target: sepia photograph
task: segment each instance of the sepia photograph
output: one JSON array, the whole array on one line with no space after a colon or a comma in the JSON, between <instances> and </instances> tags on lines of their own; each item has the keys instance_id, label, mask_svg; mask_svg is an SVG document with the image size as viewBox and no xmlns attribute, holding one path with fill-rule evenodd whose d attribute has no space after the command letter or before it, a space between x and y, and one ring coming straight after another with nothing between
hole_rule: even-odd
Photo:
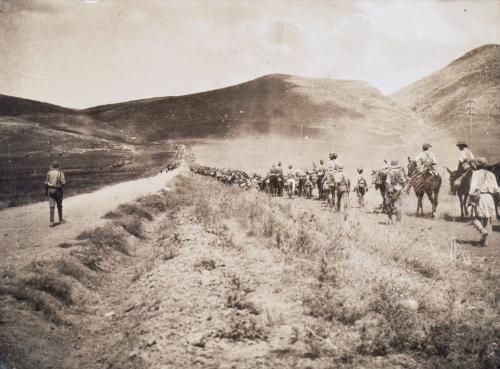
<instances>
[{"instance_id":1,"label":"sepia photograph","mask_svg":"<svg viewBox=\"0 0 500 369\"><path fill-rule=\"evenodd\" d=\"M0 369L499 369L500 359L500 0L0 0Z\"/></svg>"}]
</instances>

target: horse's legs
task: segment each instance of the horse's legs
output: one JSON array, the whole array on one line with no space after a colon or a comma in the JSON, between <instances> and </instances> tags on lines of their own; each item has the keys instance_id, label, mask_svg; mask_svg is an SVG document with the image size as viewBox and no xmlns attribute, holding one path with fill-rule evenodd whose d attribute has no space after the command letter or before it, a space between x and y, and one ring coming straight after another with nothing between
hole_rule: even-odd
<instances>
[{"instance_id":1,"label":"horse's legs","mask_svg":"<svg viewBox=\"0 0 500 369\"><path fill-rule=\"evenodd\" d=\"M438 204L439 192L439 188L438 188L433 191L433 202L432 215L434 218L437 208Z\"/></svg>"},{"instance_id":2,"label":"horse's legs","mask_svg":"<svg viewBox=\"0 0 500 369\"><path fill-rule=\"evenodd\" d=\"M422 214L423 216L423 210L422 201L424 193L423 192L421 193L416 194L417 196L417 210L416 215L418 216Z\"/></svg>"}]
</instances>

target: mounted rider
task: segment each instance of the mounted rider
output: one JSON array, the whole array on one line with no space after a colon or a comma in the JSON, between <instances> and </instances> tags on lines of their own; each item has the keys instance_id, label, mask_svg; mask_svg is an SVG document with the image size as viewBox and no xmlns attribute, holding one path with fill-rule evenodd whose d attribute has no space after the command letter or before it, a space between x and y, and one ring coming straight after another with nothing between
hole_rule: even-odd
<instances>
[{"instance_id":1,"label":"mounted rider","mask_svg":"<svg viewBox=\"0 0 500 369\"><path fill-rule=\"evenodd\" d=\"M329 156L329 160L326 165L327 169L329 169L335 171L337 170L337 166L339 165L338 159L337 161L338 155L335 153L330 153Z\"/></svg>"},{"instance_id":2,"label":"mounted rider","mask_svg":"<svg viewBox=\"0 0 500 369\"><path fill-rule=\"evenodd\" d=\"M415 159L417 164L417 168L419 172L424 174L427 173L431 174L431 175L436 177L437 173L435 169L435 165L437 165L437 161L435 155L429 150L432 146L425 142L422 146L422 151L417 155Z\"/></svg>"},{"instance_id":3,"label":"mounted rider","mask_svg":"<svg viewBox=\"0 0 500 369\"><path fill-rule=\"evenodd\" d=\"M392 160L389 167L387 172L386 185L386 197L388 214L390 222L394 221L393 220L393 216L397 217L396 218L395 222L400 223L401 221L401 208L402 202L401 198L403 190L408 180L406 174L404 170L399 164L399 160Z\"/></svg>"},{"instance_id":4,"label":"mounted rider","mask_svg":"<svg viewBox=\"0 0 500 369\"><path fill-rule=\"evenodd\" d=\"M491 226L491 219L496 216L495 204L494 197L498 195L499 190L495 175L490 171L486 169L489 168L489 162L483 157L477 159L477 164L478 170L475 170L472 175L469 193L469 204L473 206L476 219L472 223L481 234L480 244L487 247L487 237L489 233L488 230Z\"/></svg>"},{"instance_id":5,"label":"mounted rider","mask_svg":"<svg viewBox=\"0 0 500 369\"><path fill-rule=\"evenodd\" d=\"M366 179L363 174L363 169L359 168L360 169L357 169L356 181L356 185L354 189L357 195L358 199L358 203L360 208L364 208L365 206L364 197L366 193L368 190L368 183Z\"/></svg>"},{"instance_id":6,"label":"mounted rider","mask_svg":"<svg viewBox=\"0 0 500 369\"><path fill-rule=\"evenodd\" d=\"M463 141L458 141L456 145L460 151L457 170L454 172L450 172L450 182L453 184L451 192L454 195L456 195L456 189L460 187L464 178L466 173L468 173L476 167L475 160L475 156L468 147L467 143Z\"/></svg>"}]
</instances>

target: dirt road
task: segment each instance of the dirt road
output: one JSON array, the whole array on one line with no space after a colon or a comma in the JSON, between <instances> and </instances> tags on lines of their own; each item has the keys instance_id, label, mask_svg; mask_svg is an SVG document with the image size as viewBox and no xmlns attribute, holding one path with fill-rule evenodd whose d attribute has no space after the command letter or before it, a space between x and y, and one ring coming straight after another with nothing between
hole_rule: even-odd
<instances>
[{"instance_id":1,"label":"dirt road","mask_svg":"<svg viewBox=\"0 0 500 369\"><path fill-rule=\"evenodd\" d=\"M52 228L48 227L49 217L49 207L47 202L43 202L4 210L0 212L0 244L1 250L0 269L5 269L10 264L16 265L16 260L21 260L25 258L25 254L29 253L31 259L35 253L41 256L60 243L73 239L85 229L97 226L104 221L101 217L121 204L131 201L138 197L157 192L165 187L167 183L179 173L186 170L185 166L172 171L161 173L155 176L121 183L105 187L95 192L74 196L64 200L63 205L64 217L67 223Z\"/></svg>"}]
</instances>

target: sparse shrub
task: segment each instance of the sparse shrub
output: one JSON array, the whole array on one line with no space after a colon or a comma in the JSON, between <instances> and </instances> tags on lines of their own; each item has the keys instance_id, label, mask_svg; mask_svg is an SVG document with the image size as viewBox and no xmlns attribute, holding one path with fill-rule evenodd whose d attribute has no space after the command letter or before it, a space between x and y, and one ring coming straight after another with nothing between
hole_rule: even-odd
<instances>
[{"instance_id":1,"label":"sparse shrub","mask_svg":"<svg viewBox=\"0 0 500 369\"><path fill-rule=\"evenodd\" d=\"M123 236L110 227L100 227L84 231L79 235L77 236L77 240L87 240L91 243L98 247L106 247L114 249L127 255L130 255L129 252L127 243Z\"/></svg>"},{"instance_id":2,"label":"sparse shrub","mask_svg":"<svg viewBox=\"0 0 500 369\"><path fill-rule=\"evenodd\" d=\"M85 266L90 269L94 271L102 271L101 264L103 260L102 254L103 250L95 245L86 245L83 250L73 250L70 255L74 256Z\"/></svg>"},{"instance_id":3,"label":"sparse shrub","mask_svg":"<svg viewBox=\"0 0 500 369\"><path fill-rule=\"evenodd\" d=\"M226 327L222 329L218 332L218 337L231 339L236 341L247 340L268 340L268 334L262 325L259 324L254 316L244 313L238 312L232 315Z\"/></svg>"},{"instance_id":4,"label":"sparse shrub","mask_svg":"<svg viewBox=\"0 0 500 369\"><path fill-rule=\"evenodd\" d=\"M71 243L65 242L61 242L63 243L59 243L58 246L58 247L63 248L69 248L73 245Z\"/></svg>"},{"instance_id":5,"label":"sparse shrub","mask_svg":"<svg viewBox=\"0 0 500 369\"><path fill-rule=\"evenodd\" d=\"M14 285L0 286L0 295L10 295L16 299L25 302L31 306L34 310L42 312L42 313L46 318L55 323L63 323L63 321L60 317L55 307L51 305L43 295L37 291L33 289L28 287L23 283L18 283Z\"/></svg>"},{"instance_id":6,"label":"sparse shrub","mask_svg":"<svg viewBox=\"0 0 500 369\"><path fill-rule=\"evenodd\" d=\"M137 204L123 204L118 207L117 211L125 215L135 216L139 218L144 218L150 221L153 220L153 216L147 211L145 210Z\"/></svg>"},{"instance_id":7,"label":"sparse shrub","mask_svg":"<svg viewBox=\"0 0 500 369\"><path fill-rule=\"evenodd\" d=\"M167 210L167 207L165 199L161 196L157 194L146 196L139 198L138 200L139 204L142 206L152 210L156 212L163 212Z\"/></svg>"},{"instance_id":8,"label":"sparse shrub","mask_svg":"<svg viewBox=\"0 0 500 369\"><path fill-rule=\"evenodd\" d=\"M55 262L55 266L58 272L64 275L72 277L79 281L81 281L85 278L85 274L81 267L77 264L67 259L63 258L62 258L60 259L59 259Z\"/></svg>"},{"instance_id":9,"label":"sparse shrub","mask_svg":"<svg viewBox=\"0 0 500 369\"><path fill-rule=\"evenodd\" d=\"M130 234L140 239L144 239L146 238L143 231L141 224L141 220L137 218L128 217L119 220L114 223L120 226Z\"/></svg>"},{"instance_id":10,"label":"sparse shrub","mask_svg":"<svg viewBox=\"0 0 500 369\"><path fill-rule=\"evenodd\" d=\"M216 268L216 264L215 260L208 258L203 258L197 262L194 266L194 269L197 270L205 269L206 270L212 270Z\"/></svg>"},{"instance_id":11,"label":"sparse shrub","mask_svg":"<svg viewBox=\"0 0 500 369\"><path fill-rule=\"evenodd\" d=\"M48 293L61 301L67 305L73 304L72 293L72 289L70 284L64 280L59 276L53 273L47 272L42 273L38 273L22 281L28 286Z\"/></svg>"},{"instance_id":12,"label":"sparse shrub","mask_svg":"<svg viewBox=\"0 0 500 369\"><path fill-rule=\"evenodd\" d=\"M123 215L123 214L113 211L111 211L104 214L103 218L106 219L118 219L122 217Z\"/></svg>"}]
</instances>

